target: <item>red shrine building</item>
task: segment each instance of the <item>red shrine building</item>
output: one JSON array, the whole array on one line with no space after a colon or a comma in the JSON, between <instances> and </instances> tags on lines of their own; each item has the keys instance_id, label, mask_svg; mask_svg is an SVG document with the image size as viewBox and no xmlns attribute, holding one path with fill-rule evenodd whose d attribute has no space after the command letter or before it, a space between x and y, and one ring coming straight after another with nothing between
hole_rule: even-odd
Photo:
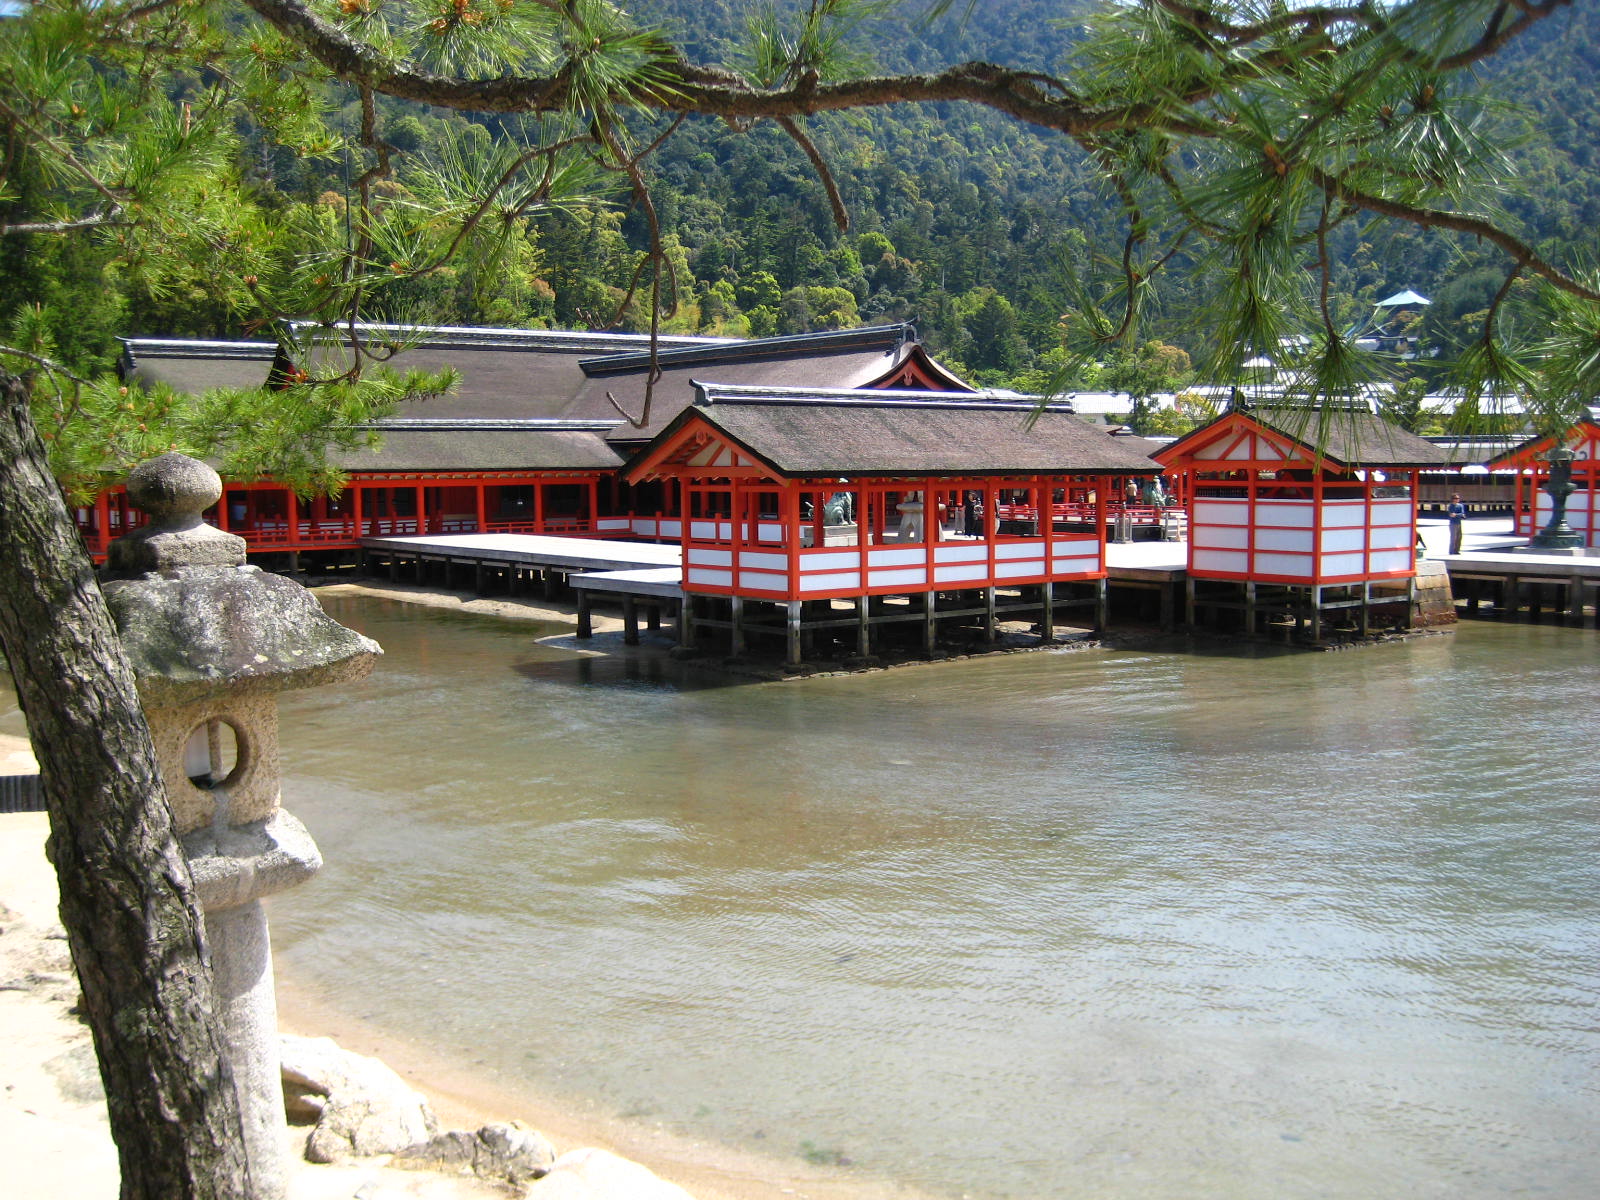
<instances>
[{"instance_id":1,"label":"red shrine building","mask_svg":"<svg viewBox=\"0 0 1600 1200\"><path fill-rule=\"evenodd\" d=\"M340 496L300 499L275 479L232 480L207 521L245 538L251 554L354 556L363 537L493 531L628 537L662 537L662 521L676 514L677 495L649 485L638 494L618 475L624 461L693 401L695 377L753 386L800 383L823 388L973 390L934 361L905 324L763 339L663 337L653 357L645 335L375 325L362 327L363 336L404 346L387 364L396 370L455 371L460 384L448 394L413 400L373 426L382 436L378 447L335 458L348 480ZM121 369L126 378L194 394L216 386L278 388L302 367L287 361L274 343L126 339ZM78 511L78 523L92 555L103 558L107 544L143 521L117 486Z\"/></svg>"},{"instance_id":2,"label":"red shrine building","mask_svg":"<svg viewBox=\"0 0 1600 1200\"><path fill-rule=\"evenodd\" d=\"M1572 451L1571 481L1574 486L1565 506L1565 520L1587 548L1600 547L1600 422L1588 418L1571 427L1563 436L1538 438L1525 443L1491 460L1487 465L1494 472L1514 471L1514 532L1521 536L1532 537L1546 526L1553 512L1553 501L1544 488L1550 478L1549 453L1557 447Z\"/></svg>"},{"instance_id":3,"label":"red shrine building","mask_svg":"<svg viewBox=\"0 0 1600 1200\"><path fill-rule=\"evenodd\" d=\"M1106 513L1099 506L1075 520L1055 518L1069 494L1110 494L1112 481L1152 471L1149 458L1062 408L1037 408L1033 403L927 392L762 388L700 383L695 404L681 411L622 472L635 485L657 483L681 499L683 639L691 643L699 628L727 629L736 655L751 636L782 637L790 664L812 656L816 639L830 637L861 658L871 654L876 631L888 623L919 623L927 651L932 653L940 623L980 624L992 642L997 617L1011 610L1035 612L1048 640L1058 606L1092 607L1096 626L1104 623Z\"/></svg>"},{"instance_id":4,"label":"red shrine building","mask_svg":"<svg viewBox=\"0 0 1600 1200\"><path fill-rule=\"evenodd\" d=\"M1324 621L1333 616L1353 618L1366 634L1374 606L1404 601L1405 622L1409 622L1415 585L1417 471L1444 463L1441 449L1364 411L1306 407L1230 411L1152 454L1155 461L1179 478L1188 503L1187 620L1193 626L1200 608L1234 609L1242 613L1245 632L1254 633L1264 618L1308 626L1313 641L1321 641Z\"/></svg>"}]
</instances>

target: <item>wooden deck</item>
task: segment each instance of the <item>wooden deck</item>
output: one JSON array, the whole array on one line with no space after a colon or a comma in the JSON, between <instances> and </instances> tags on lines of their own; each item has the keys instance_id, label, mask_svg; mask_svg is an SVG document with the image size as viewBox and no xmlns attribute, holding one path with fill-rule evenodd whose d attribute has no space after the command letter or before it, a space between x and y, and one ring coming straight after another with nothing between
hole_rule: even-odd
<instances>
[{"instance_id":1,"label":"wooden deck","mask_svg":"<svg viewBox=\"0 0 1600 1200\"><path fill-rule=\"evenodd\" d=\"M470 572L471 586L481 593L493 582L513 592L538 580L548 594L562 581L576 592L581 636L589 636L592 606L598 598L613 596L622 609L625 642L638 642L642 615L652 630L660 627L664 616L676 621L681 638L687 610L682 589L681 550L677 545L546 535L501 533L366 538L361 545L374 563L387 563L393 579L402 564L412 564L420 577L429 564L442 565L445 586L451 586L456 572ZM1591 607L1600 615L1600 557L1531 554L1511 549L1519 543L1503 522L1471 523L1464 554L1447 554L1445 522L1423 522L1422 531L1431 559L1443 564L1468 613L1549 615L1582 621ZM1275 593L1238 598L1190 597L1184 542L1149 541L1107 544L1105 593L1123 595L1111 605L1114 623L1148 621L1171 631L1190 617L1191 607L1241 607L1250 618L1304 608L1301 598L1275 599ZM1367 606L1409 596L1381 597L1364 593L1359 598L1334 595L1317 598L1317 610ZM890 607L870 621L925 619L919 614ZM805 622L818 628L857 623L852 617ZM743 618L719 619L709 616L698 621L705 625L743 624ZM971 614L928 610L926 618Z\"/></svg>"},{"instance_id":2,"label":"wooden deck","mask_svg":"<svg viewBox=\"0 0 1600 1200\"><path fill-rule=\"evenodd\" d=\"M400 537L371 537L361 539L362 549L438 561L478 562L554 569L565 572L610 571L681 566L681 550L678 545L629 542L616 540L517 533L466 533L458 534Z\"/></svg>"},{"instance_id":3,"label":"wooden deck","mask_svg":"<svg viewBox=\"0 0 1600 1200\"><path fill-rule=\"evenodd\" d=\"M1494 614L1514 615L1523 611L1536 619L1548 612L1562 618L1582 622L1585 608L1593 606L1595 626L1600 629L1600 556L1539 553L1522 550L1527 538L1513 532L1510 518L1466 521L1462 553L1448 554L1448 524L1442 520L1425 520L1418 523L1421 534L1429 549L1429 557L1443 563L1449 574L1453 595L1465 604L1466 613L1478 616L1486 607Z\"/></svg>"}]
</instances>

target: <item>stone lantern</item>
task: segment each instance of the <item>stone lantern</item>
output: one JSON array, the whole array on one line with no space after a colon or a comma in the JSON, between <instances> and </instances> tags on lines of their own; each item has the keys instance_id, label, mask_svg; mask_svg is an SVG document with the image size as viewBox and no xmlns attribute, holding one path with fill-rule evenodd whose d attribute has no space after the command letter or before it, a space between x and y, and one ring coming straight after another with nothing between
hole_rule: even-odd
<instances>
[{"instance_id":1,"label":"stone lantern","mask_svg":"<svg viewBox=\"0 0 1600 1200\"><path fill-rule=\"evenodd\" d=\"M205 524L200 515L222 495L221 479L208 465L182 455L169 454L136 466L126 482L131 501L149 515L151 524L111 544L101 584L137 681L171 809L204 913L221 1022L238 1091L251 1178L249 1200L282 1200L287 1188L286 1135L270 952L262 898L302 882L321 868L320 853L302 824L280 806L276 693L285 690L355 680L369 674L380 647L330 619L303 586L245 564L245 541Z\"/></svg>"}]
</instances>

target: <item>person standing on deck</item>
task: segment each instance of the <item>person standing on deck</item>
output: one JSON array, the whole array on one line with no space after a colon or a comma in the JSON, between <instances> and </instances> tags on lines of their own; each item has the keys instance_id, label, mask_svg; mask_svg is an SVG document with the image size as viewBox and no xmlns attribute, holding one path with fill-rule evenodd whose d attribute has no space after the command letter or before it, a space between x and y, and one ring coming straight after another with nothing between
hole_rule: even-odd
<instances>
[{"instance_id":1,"label":"person standing on deck","mask_svg":"<svg viewBox=\"0 0 1600 1200\"><path fill-rule=\"evenodd\" d=\"M1462 550L1466 509L1459 494L1452 494L1451 498L1446 510L1449 529L1449 554L1458 555Z\"/></svg>"}]
</instances>

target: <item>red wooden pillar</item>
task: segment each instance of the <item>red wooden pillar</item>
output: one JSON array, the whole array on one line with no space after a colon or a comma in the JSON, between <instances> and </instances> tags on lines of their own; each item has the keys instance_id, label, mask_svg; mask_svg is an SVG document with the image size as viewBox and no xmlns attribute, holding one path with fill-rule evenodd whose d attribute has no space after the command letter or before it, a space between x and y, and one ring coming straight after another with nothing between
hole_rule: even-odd
<instances>
[{"instance_id":1,"label":"red wooden pillar","mask_svg":"<svg viewBox=\"0 0 1600 1200\"><path fill-rule=\"evenodd\" d=\"M1375 536L1375 522L1374 503L1375 497L1374 470L1368 469L1363 492L1364 505L1363 512L1364 531L1363 548L1363 575L1369 579L1372 574L1373 543ZM1318 570L1319 582L1322 575L1320 556L1321 546L1321 538L1319 530L1317 544L1319 553Z\"/></svg>"},{"instance_id":2,"label":"red wooden pillar","mask_svg":"<svg viewBox=\"0 0 1600 1200\"><path fill-rule=\"evenodd\" d=\"M1098 536L1101 563L1103 568L1105 562L1107 531L1107 511L1106 506L1107 476L1099 476L1097 485L1094 490L1095 499L1094 510L1094 521Z\"/></svg>"},{"instance_id":3,"label":"red wooden pillar","mask_svg":"<svg viewBox=\"0 0 1600 1200\"><path fill-rule=\"evenodd\" d=\"M487 529L486 510L486 485L480 478L476 485L476 510L477 532L483 532Z\"/></svg>"},{"instance_id":4,"label":"red wooden pillar","mask_svg":"<svg viewBox=\"0 0 1600 1200\"><path fill-rule=\"evenodd\" d=\"M996 546L999 520L998 507L999 489L991 479L984 484L982 529L987 551L987 575L988 587L995 584L997 567Z\"/></svg>"},{"instance_id":5,"label":"red wooden pillar","mask_svg":"<svg viewBox=\"0 0 1600 1200\"><path fill-rule=\"evenodd\" d=\"M598 490L596 480L592 477L587 481L586 492L588 502L587 519L589 532L594 532L598 511L597 504Z\"/></svg>"},{"instance_id":6,"label":"red wooden pillar","mask_svg":"<svg viewBox=\"0 0 1600 1200\"><path fill-rule=\"evenodd\" d=\"M1043 539L1045 573L1048 581L1054 578L1054 487L1055 477L1046 476L1042 479L1040 490L1042 503L1040 508L1041 516L1039 528Z\"/></svg>"},{"instance_id":7,"label":"red wooden pillar","mask_svg":"<svg viewBox=\"0 0 1600 1200\"><path fill-rule=\"evenodd\" d=\"M110 537L109 530L110 512L108 494L103 491L97 495L94 503L95 519L95 529L91 549L94 553L103 554L107 552Z\"/></svg>"},{"instance_id":8,"label":"red wooden pillar","mask_svg":"<svg viewBox=\"0 0 1600 1200\"><path fill-rule=\"evenodd\" d=\"M290 489L284 489L287 516L288 532L288 543L291 548L298 549L300 542L299 502L295 493Z\"/></svg>"},{"instance_id":9,"label":"red wooden pillar","mask_svg":"<svg viewBox=\"0 0 1600 1200\"><path fill-rule=\"evenodd\" d=\"M779 517L787 546L788 572L787 592L789 597L797 598L800 594L801 533L800 499L799 484L792 479L784 482L779 495L780 502ZM815 543L820 545L820 538L814 538ZM820 510L820 506L814 504L814 510Z\"/></svg>"},{"instance_id":10,"label":"red wooden pillar","mask_svg":"<svg viewBox=\"0 0 1600 1200\"><path fill-rule=\"evenodd\" d=\"M362 502L363 490L360 485L352 484L350 488L352 512L352 527L353 539L358 540L364 536L363 521L363 506Z\"/></svg>"},{"instance_id":11,"label":"red wooden pillar","mask_svg":"<svg viewBox=\"0 0 1600 1200\"><path fill-rule=\"evenodd\" d=\"M415 519L416 533L420 535L427 533L426 490L422 485L414 486L416 515Z\"/></svg>"},{"instance_id":12,"label":"red wooden pillar","mask_svg":"<svg viewBox=\"0 0 1600 1200\"><path fill-rule=\"evenodd\" d=\"M687 480L679 480L678 485L679 515L680 533L679 537L680 553L680 560L682 564L682 578L685 595L683 602L686 608L691 604L687 592L688 576L691 568L689 553L691 522L690 514L692 503L692 499Z\"/></svg>"}]
</instances>

